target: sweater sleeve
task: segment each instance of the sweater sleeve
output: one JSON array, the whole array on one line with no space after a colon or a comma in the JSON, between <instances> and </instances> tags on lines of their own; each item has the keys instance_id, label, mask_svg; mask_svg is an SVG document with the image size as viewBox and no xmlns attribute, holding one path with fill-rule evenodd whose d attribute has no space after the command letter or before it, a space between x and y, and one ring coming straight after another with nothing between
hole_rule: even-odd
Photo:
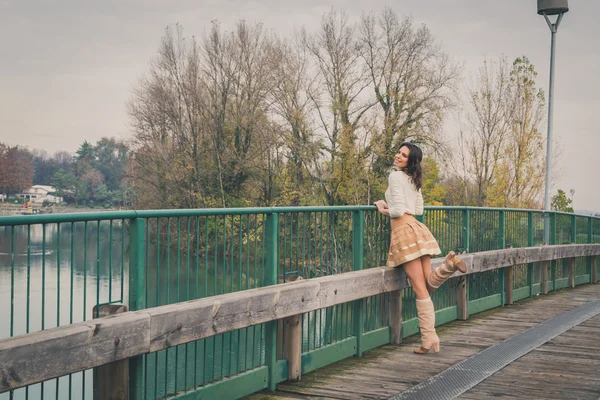
<instances>
[{"instance_id":1,"label":"sweater sleeve","mask_svg":"<svg viewBox=\"0 0 600 400\"><path fill-rule=\"evenodd\" d=\"M406 203L404 189L405 181L402 176L402 172L392 172L389 176L388 180L391 198L392 201L388 204L389 208L389 214L390 218L397 218L404 215Z\"/></svg>"},{"instance_id":2,"label":"sweater sleeve","mask_svg":"<svg viewBox=\"0 0 600 400\"><path fill-rule=\"evenodd\" d=\"M422 193L420 188L417 192L416 204L415 215L422 215L424 212L424 203Z\"/></svg>"}]
</instances>

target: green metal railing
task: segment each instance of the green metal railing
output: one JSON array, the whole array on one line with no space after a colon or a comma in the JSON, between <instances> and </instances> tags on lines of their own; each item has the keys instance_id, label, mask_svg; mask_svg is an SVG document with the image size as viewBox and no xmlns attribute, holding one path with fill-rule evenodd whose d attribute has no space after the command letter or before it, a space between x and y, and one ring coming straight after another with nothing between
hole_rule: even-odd
<instances>
[{"instance_id":1,"label":"green metal railing","mask_svg":"<svg viewBox=\"0 0 600 400\"><path fill-rule=\"evenodd\" d=\"M0 339L94 318L93 306L121 302L136 310L285 282L299 277L306 279L384 265L389 244L389 221L371 206L315 207L135 211L0 217L0 301L7 305L1 315ZM270 322L134 358L129 361L132 399L197 396L199 390L214 398L239 396L274 385L287 377L287 364L282 358L282 324ZM384 294L304 314L302 320L303 373L389 342L388 294ZM533 210L450 207L427 207L422 220L431 230L443 251L471 252L539 245L543 237L543 213ZM1 395L0 399L52 399L93 398L93 374L91 370L56 379ZM552 212L551 217L551 244L600 243L600 221L594 217ZM504 271L491 271L467 276L469 314L504 304ZM513 267L514 301L540 293L539 265L528 264ZM438 324L457 318L456 280L451 280L432 295L438 313ZM413 290L405 289L403 295L404 336L418 332ZM568 283L566 262L550 263L549 290L566 287ZM582 257L576 261L576 284L587 283L591 278L591 263Z\"/></svg>"}]
</instances>

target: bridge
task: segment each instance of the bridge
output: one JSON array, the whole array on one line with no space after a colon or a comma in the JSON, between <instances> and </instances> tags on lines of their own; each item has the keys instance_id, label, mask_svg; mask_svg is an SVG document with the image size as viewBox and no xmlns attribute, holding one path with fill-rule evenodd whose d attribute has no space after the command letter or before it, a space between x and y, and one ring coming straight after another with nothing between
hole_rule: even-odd
<instances>
[{"instance_id":1,"label":"bridge","mask_svg":"<svg viewBox=\"0 0 600 400\"><path fill-rule=\"evenodd\" d=\"M422 357L410 354L418 331L413 294L401 269L382 268L389 243L389 222L372 207L304 207L288 208L135 211L8 217L0 218L0 268L6 329L0 332L0 398L220 398L430 398L476 398L505 394L537 397L552 386L578 398L599 398L600 382L590 374L600 362L596 347L599 306L596 259L600 251L600 222L594 217L550 212L551 243L542 245L544 214L535 210L441 207L427 207L423 219L439 241L443 251L459 251L469 267L464 275L458 273L433 295L443 352ZM560 370L552 370L552 359L558 356ZM548 346L565 346L563 351L548 350ZM564 352L587 356L566 358Z\"/></svg>"}]
</instances>

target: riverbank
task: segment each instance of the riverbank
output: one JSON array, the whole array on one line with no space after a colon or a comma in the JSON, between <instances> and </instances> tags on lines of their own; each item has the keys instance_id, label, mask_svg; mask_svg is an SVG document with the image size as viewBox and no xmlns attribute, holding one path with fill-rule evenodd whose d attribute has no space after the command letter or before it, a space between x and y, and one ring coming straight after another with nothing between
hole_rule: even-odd
<instances>
[{"instance_id":1,"label":"riverbank","mask_svg":"<svg viewBox=\"0 0 600 400\"><path fill-rule=\"evenodd\" d=\"M34 206L32 210L34 214L53 214L76 213L98 212L115 211L119 211L119 208L95 208L82 206L66 205L54 205L45 207L39 206ZM22 215L25 210L21 205L4 204L0 202L0 216L9 216Z\"/></svg>"}]
</instances>

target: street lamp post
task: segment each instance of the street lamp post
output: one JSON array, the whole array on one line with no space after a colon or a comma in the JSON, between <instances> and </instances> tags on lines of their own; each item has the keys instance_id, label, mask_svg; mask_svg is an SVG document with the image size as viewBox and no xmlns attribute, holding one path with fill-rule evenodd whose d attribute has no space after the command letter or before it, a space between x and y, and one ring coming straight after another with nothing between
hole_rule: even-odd
<instances>
[{"instance_id":1,"label":"street lamp post","mask_svg":"<svg viewBox=\"0 0 600 400\"><path fill-rule=\"evenodd\" d=\"M553 105L554 77L555 44L556 32L564 14L569 11L568 4L568 0L538 0L537 2L539 15L543 15L551 31L551 46L550 69L549 85L548 108L547 139L546 171L545 182L544 209L544 242L549 245L550 237L550 224L549 217L550 203L549 190L551 175L552 133ZM558 16L554 23L550 20L549 16L554 16Z\"/></svg>"},{"instance_id":2,"label":"street lamp post","mask_svg":"<svg viewBox=\"0 0 600 400\"><path fill-rule=\"evenodd\" d=\"M571 199L571 207L573 210L573 212L575 212L574 205L574 199L575 189L570 189Z\"/></svg>"}]
</instances>

